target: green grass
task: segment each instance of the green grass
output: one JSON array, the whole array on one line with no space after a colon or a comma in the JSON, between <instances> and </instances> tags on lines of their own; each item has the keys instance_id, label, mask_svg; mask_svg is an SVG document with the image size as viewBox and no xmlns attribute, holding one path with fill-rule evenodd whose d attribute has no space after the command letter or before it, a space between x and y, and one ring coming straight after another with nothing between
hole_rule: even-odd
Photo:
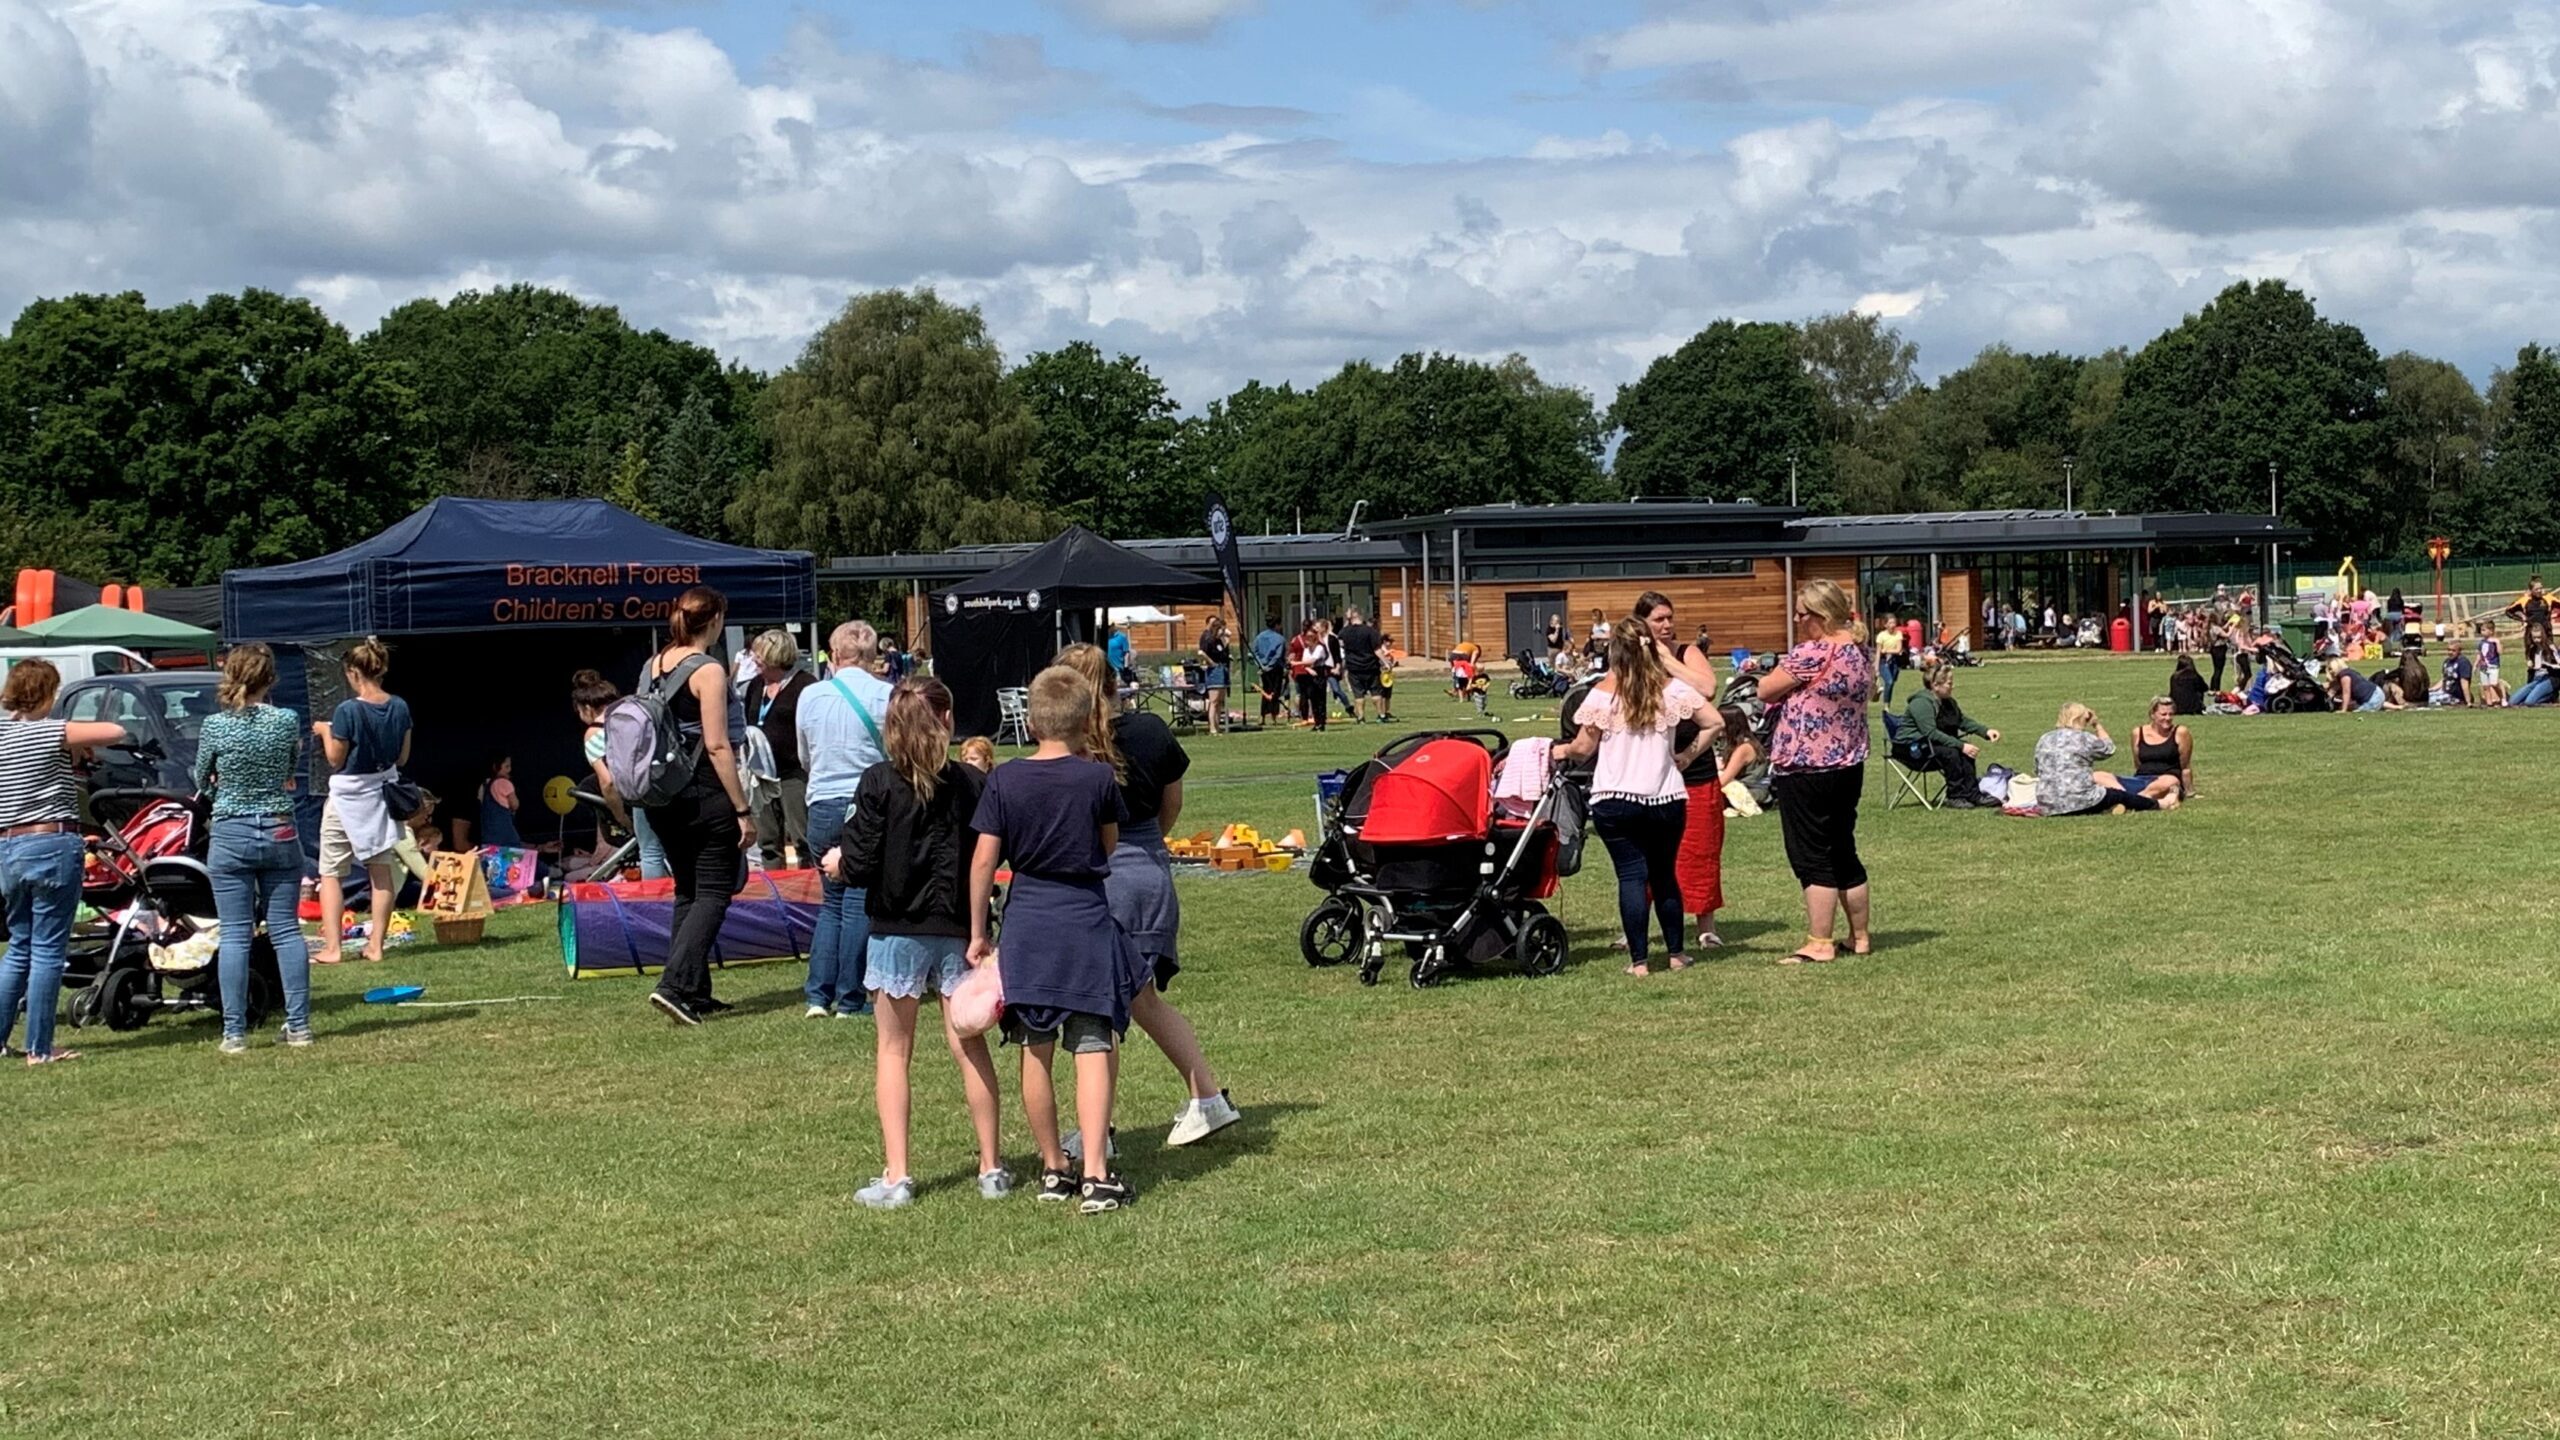
<instances>
[{"instance_id":1,"label":"green grass","mask_svg":"<svg viewBox=\"0 0 2560 1440\"><path fill-rule=\"evenodd\" d=\"M878 1165L865 1027L798 1019L796 968L743 968L719 982L740 1013L684 1034L650 1017L633 980L564 981L544 913L501 918L488 946L319 972L318 1047L219 1059L209 1017L81 1038L89 1057L63 1070L0 1073L0 1434L226 1436L1162 1434L2057 1435L2523 1434L2560 1428L2553 1173L2560 1162L2560 969L2540 866L2547 715L2515 712L2203 721L2199 803L2175 815L2063 822L1887 811L1879 768L1861 834L1877 878L1878 955L1820 970L1774 967L1802 930L1772 818L1731 827L1725 953L1690 973L1630 982L1609 958L1605 859L1569 887L1576 965L1546 982L1493 975L1424 992L1304 967L1293 937L1315 894L1302 875L1186 878L1188 971L1176 989L1250 1120L1187 1152L1159 1146L1177 1086L1141 1040L1122 1091L1138 1210L1093 1220L970 1193L967 1131L948 1057L920 1058L916 1209L874 1217L846 1198ZM1375 728L1196 741L1189 821L1309 824L1309 776L1386 738ZM2016 764L2065 698L2090 700L2122 736L2163 676L2158 662L2024 658L1965 673L1960 692ZM556 1000L476 1009L387 1010L354 1002L384 978L425 981L434 1000L541 993ZM1406 686L1408 720L1457 718L1430 686Z\"/></svg>"}]
</instances>

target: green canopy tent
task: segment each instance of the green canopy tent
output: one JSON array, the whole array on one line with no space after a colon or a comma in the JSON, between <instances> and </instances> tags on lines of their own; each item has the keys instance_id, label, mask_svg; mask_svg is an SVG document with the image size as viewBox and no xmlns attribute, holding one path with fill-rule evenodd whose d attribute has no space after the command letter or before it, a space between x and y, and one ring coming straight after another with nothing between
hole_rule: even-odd
<instances>
[{"instance_id":1,"label":"green canopy tent","mask_svg":"<svg viewBox=\"0 0 2560 1440\"><path fill-rule=\"evenodd\" d=\"M25 627L24 633L38 640L58 644L116 645L138 650L161 649L212 650L218 637L213 631L144 612L94 605L61 614Z\"/></svg>"}]
</instances>

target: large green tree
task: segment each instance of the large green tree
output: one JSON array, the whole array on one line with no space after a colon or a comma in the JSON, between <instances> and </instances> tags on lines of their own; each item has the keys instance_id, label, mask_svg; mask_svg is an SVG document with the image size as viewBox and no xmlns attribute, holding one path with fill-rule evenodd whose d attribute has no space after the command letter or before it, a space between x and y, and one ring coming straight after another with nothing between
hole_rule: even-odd
<instances>
[{"instance_id":1,"label":"large green tree","mask_svg":"<svg viewBox=\"0 0 2560 1440\"><path fill-rule=\"evenodd\" d=\"M1184 533L1202 524L1205 498L1188 490L1174 458L1178 408L1162 383L1135 357L1124 354L1109 360L1091 342L1075 341L1057 350L1030 355L1012 372L1011 380L1039 424L1035 445L1046 503L1056 512L1110 537L1125 539Z\"/></svg>"},{"instance_id":2,"label":"large green tree","mask_svg":"<svg viewBox=\"0 0 2560 1440\"><path fill-rule=\"evenodd\" d=\"M0 345L0 504L17 512L22 547L62 546L56 568L103 567L100 576L160 584L210 583L226 569L307 557L367 536L409 512L422 496L426 462L418 403L401 369L367 356L333 320L307 301L252 290L154 310L139 294L73 296L31 304Z\"/></svg>"},{"instance_id":3,"label":"large green tree","mask_svg":"<svg viewBox=\"0 0 2560 1440\"><path fill-rule=\"evenodd\" d=\"M2385 389L2382 412L2386 442L2374 478L2375 488L2389 501L2375 554L2422 554L2425 541L2434 534L2461 530L2462 501L2473 482L2485 437L2487 409L2481 396L2464 372L2450 363L2402 351L2385 359ZM2467 551L2473 537L2456 535Z\"/></svg>"},{"instance_id":4,"label":"large green tree","mask_svg":"<svg viewBox=\"0 0 2560 1440\"><path fill-rule=\"evenodd\" d=\"M1718 320L1671 354L1655 360L1641 379L1620 389L1608 423L1622 434L1614 472L1626 494L1785 503L1789 495L1791 465L1798 473L1800 503L1814 510L1835 509L1824 396L1802 363L1797 331L1783 324Z\"/></svg>"},{"instance_id":5,"label":"large green tree","mask_svg":"<svg viewBox=\"0 0 2560 1440\"><path fill-rule=\"evenodd\" d=\"M626 450L635 444L656 459L671 426L695 406L687 458L719 465L641 486L671 522L715 536L742 474L761 462L761 439L754 426L755 377L724 366L709 348L631 326L616 309L539 286L521 284L410 303L393 311L363 343L370 354L407 365L423 404L435 456L434 484L441 491L507 497L608 494L624 475ZM720 444L711 446L700 432L703 421L722 432ZM672 485L703 487L696 498L669 495Z\"/></svg>"},{"instance_id":6,"label":"large green tree","mask_svg":"<svg viewBox=\"0 0 2560 1440\"><path fill-rule=\"evenodd\" d=\"M2334 553L2370 553L2375 540L2396 523L2370 479L2383 447L2384 364L2359 329L2320 317L2309 298L2281 281L2234 284L2203 309L2145 346L2125 367L2121 400L2094 456L2105 504L2127 510L2205 510L2264 513L2273 464L2284 517L2313 531L2315 548Z\"/></svg>"},{"instance_id":7,"label":"large green tree","mask_svg":"<svg viewBox=\"0 0 2560 1440\"><path fill-rule=\"evenodd\" d=\"M1034 446L1039 425L1019 392L1007 383L1001 356L976 309L951 306L930 291L890 291L860 295L809 341L797 362L773 379L766 401L772 455L769 465L746 484L729 514L734 527L758 544L811 550L822 556L879 554L1043 537L1054 526L1043 508Z\"/></svg>"},{"instance_id":8,"label":"large green tree","mask_svg":"<svg viewBox=\"0 0 2560 1440\"><path fill-rule=\"evenodd\" d=\"M2484 553L2543 551L2560 544L2560 354L2538 343L2521 347L2514 365L2494 376L2488 406L2488 460L2477 482L2465 494L2460 510L2464 538Z\"/></svg>"},{"instance_id":9,"label":"large green tree","mask_svg":"<svg viewBox=\"0 0 2560 1440\"><path fill-rule=\"evenodd\" d=\"M1856 444L1891 406L1914 388L1918 349L1876 314L1851 311L1818 316L1803 323L1796 336L1805 368L1822 395L1830 437L1837 443Z\"/></svg>"}]
</instances>

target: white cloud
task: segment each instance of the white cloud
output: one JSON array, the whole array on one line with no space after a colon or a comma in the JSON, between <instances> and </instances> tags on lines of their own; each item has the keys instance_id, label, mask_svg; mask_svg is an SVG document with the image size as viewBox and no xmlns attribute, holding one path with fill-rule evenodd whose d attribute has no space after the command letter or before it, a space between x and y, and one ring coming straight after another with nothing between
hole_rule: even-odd
<instances>
[{"instance_id":1,"label":"white cloud","mask_svg":"<svg viewBox=\"0 0 2560 1440\"><path fill-rule=\"evenodd\" d=\"M521 279L562 286L764 366L784 364L853 291L920 282L981 306L1010 354L1084 338L1142 355L1194 406L1250 378L1310 381L1351 359L1433 348L1492 357L1522 349L1552 377L1608 392L1716 317L1794 318L1853 305L1893 315L1936 371L1999 339L2032 349L2137 345L2238 277L2287 277L2389 349L2412 345L2483 371L2528 338L2560 339L2559 21L2435 0L2061 0L2045 8L1935 0L1835 0L1750 12L1728 1L1659 4L1646 20L1570 48L1598 68L1586 100L1713 65L1752 106L1710 98L1707 128L1612 112L1576 128L1551 108L1469 116L1445 93L1365 84L1231 96L1065 67L1034 37L960 35L939 59L892 54L805 22L771 65L744 64L682 24L529 8L398 15L242 0L0 0L0 318L37 295L139 286L161 300L253 284L300 290L360 329L407 297ZM1089 0L1094 18L1135 36L1195 33L1245 12L1234 0ZM1373 142L1402 126L1427 132L1393 149Z\"/></svg>"},{"instance_id":2,"label":"white cloud","mask_svg":"<svg viewBox=\"0 0 2560 1440\"><path fill-rule=\"evenodd\" d=\"M1205 38L1228 21L1258 11L1261 0L1061 0L1069 10L1090 22L1132 39L1150 41L1191 41Z\"/></svg>"}]
</instances>

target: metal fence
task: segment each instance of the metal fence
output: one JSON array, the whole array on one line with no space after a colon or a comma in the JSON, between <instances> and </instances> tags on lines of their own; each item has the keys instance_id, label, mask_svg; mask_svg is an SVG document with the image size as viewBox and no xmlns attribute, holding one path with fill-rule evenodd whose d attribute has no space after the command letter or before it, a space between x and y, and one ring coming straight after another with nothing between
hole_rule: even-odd
<instances>
[{"instance_id":1,"label":"metal fence","mask_svg":"<svg viewBox=\"0 0 2560 1440\"><path fill-rule=\"evenodd\" d=\"M2560 557L2522 556L2455 558L2445 566L2444 587L2448 595L2512 595L2523 592L2531 576L2540 573L2560 585ZM2208 597L2218 583L2235 591L2257 587L2262 577L2256 562L2161 567L2154 586L2171 601ZM2397 588L2412 597L2433 595L2436 582L2432 563L2422 557L2357 561L2362 586L2382 596ZM2297 558L2288 554L2279 561L2276 601L2281 606L2298 592L2297 580L2333 582L2339 567L2338 559Z\"/></svg>"}]
</instances>

